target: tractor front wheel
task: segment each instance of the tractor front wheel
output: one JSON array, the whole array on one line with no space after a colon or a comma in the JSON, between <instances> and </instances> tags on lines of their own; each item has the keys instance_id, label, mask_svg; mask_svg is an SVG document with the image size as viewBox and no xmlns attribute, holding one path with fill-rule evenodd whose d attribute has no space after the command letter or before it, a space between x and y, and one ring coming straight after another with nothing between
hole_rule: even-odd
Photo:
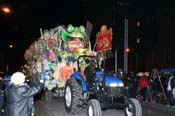
<instances>
[{"instance_id":1,"label":"tractor front wheel","mask_svg":"<svg viewBox=\"0 0 175 116\"><path fill-rule=\"evenodd\" d=\"M88 116L102 116L102 113L101 106L98 100L94 99L91 99L88 103Z\"/></svg>"},{"instance_id":2,"label":"tractor front wheel","mask_svg":"<svg viewBox=\"0 0 175 116\"><path fill-rule=\"evenodd\" d=\"M137 99L131 98L129 100L128 98L125 102L125 106L124 113L125 111L125 116L142 116L142 108L140 103Z\"/></svg>"}]
</instances>

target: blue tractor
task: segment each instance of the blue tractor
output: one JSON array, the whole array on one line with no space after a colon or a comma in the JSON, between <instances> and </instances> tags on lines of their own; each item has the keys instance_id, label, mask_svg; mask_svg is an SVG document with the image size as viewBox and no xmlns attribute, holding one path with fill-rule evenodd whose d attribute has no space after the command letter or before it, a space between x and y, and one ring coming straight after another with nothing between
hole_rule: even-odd
<instances>
[{"instance_id":1,"label":"blue tractor","mask_svg":"<svg viewBox=\"0 0 175 116\"><path fill-rule=\"evenodd\" d=\"M142 112L140 102L133 98L127 99L124 94L124 84L122 80L118 77L113 76L108 73L102 72L99 67L98 58L93 56L88 56L84 55L79 57L77 61L78 63L78 71L71 75L70 79L66 82L64 93L64 98L65 108L68 113L76 114L77 113L81 111L83 110L81 109L87 108L87 112L88 116L102 116L102 110L114 108L116 109L119 108L124 108L126 116L141 116ZM84 79L82 75L80 70L81 68L81 62L84 61L89 65L85 68L84 73L87 79Z\"/></svg>"}]
</instances>

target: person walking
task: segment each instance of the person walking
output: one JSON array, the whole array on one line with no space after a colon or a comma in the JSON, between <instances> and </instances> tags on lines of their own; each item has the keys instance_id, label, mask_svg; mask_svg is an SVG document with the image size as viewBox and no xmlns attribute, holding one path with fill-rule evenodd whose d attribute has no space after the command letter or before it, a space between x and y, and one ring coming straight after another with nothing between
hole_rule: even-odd
<instances>
[{"instance_id":1,"label":"person walking","mask_svg":"<svg viewBox=\"0 0 175 116\"><path fill-rule=\"evenodd\" d=\"M5 90L5 116L32 116L34 115L33 111L34 109L33 99L34 95L35 95L41 91L43 87L44 80L36 81L34 82L30 85L26 83L25 84L25 80L26 76L21 72L15 72L11 77L10 83L6 89Z\"/></svg>"}]
</instances>

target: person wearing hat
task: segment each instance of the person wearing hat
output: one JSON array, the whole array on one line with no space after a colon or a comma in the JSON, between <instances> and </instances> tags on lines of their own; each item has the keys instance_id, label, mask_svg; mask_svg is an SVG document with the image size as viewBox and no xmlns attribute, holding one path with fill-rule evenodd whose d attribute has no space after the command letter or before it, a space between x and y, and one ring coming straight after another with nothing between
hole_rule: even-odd
<instances>
[{"instance_id":1,"label":"person wearing hat","mask_svg":"<svg viewBox=\"0 0 175 116\"><path fill-rule=\"evenodd\" d=\"M21 72L15 72L11 77L10 83L8 87L6 88L5 93L5 98L6 102L5 109L5 116L32 116L32 107L34 107L33 104L33 96L40 92L42 90L43 86L44 79L37 82L37 81L33 83L30 85L28 85L25 81L26 76Z\"/></svg>"}]
</instances>

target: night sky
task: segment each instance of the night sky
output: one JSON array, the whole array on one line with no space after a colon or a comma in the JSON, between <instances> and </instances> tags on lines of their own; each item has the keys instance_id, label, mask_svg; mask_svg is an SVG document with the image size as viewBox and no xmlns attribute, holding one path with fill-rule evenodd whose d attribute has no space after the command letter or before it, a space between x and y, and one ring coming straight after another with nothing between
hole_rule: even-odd
<instances>
[{"instance_id":1,"label":"night sky","mask_svg":"<svg viewBox=\"0 0 175 116\"><path fill-rule=\"evenodd\" d=\"M33 41L37 40L40 36L40 28L44 29L42 30L53 28L57 26L58 25L66 25L71 24L79 26L80 24L84 25L85 23L82 17L82 1L78 0L72 1L74 0L51 0L53 1L47 0L1 0L0 3L0 7L4 6L8 6L11 8L12 12L9 14L4 14L1 10L0 13L0 47L1 51L5 54L5 61L7 64L14 65L23 65L25 62L23 56L25 51ZM13 49L10 49L9 46L11 44L15 45Z\"/></svg>"},{"instance_id":2,"label":"night sky","mask_svg":"<svg viewBox=\"0 0 175 116\"><path fill-rule=\"evenodd\" d=\"M157 17L154 15L158 15L161 8L160 2L156 2L159 0L0 0L0 7L7 5L12 9L12 13L7 15L0 11L0 49L5 55L6 62L15 65L21 65L25 63L23 56L25 51L33 41L37 40L40 36L40 28L44 29L42 30L53 28L59 25L63 25L67 26L69 24L73 24L74 26L85 25L87 20L89 20L93 23L92 38L93 39L95 38L95 34L99 31L101 25L106 24L114 28L115 32L114 33L114 37L120 39L121 32L122 28L116 28L121 26L120 22L120 17L131 17L133 21L138 16L150 24L148 25L156 25ZM156 37L155 34L148 42L154 42ZM14 45L13 50L8 48L9 43ZM165 4L166 8L169 8L169 4ZM143 24L147 26L147 23ZM149 29L144 28L148 31ZM119 42L115 40L116 43ZM144 17L147 16L147 19ZM149 33L147 36L149 37Z\"/></svg>"},{"instance_id":3,"label":"night sky","mask_svg":"<svg viewBox=\"0 0 175 116\"><path fill-rule=\"evenodd\" d=\"M6 4L10 6L13 12L10 14L3 16L2 12L1 15L1 23L0 21L1 28L0 33L2 37L8 38L8 41L9 42L21 42L22 45L23 41L25 43L32 40L33 39L40 36L39 34L39 30L40 28L47 29L52 28L60 24L64 24L66 25L69 23L78 24L82 24L81 14L81 8L80 1L78 2L73 2L66 0L59 2L55 0L55 3L53 0L52 2L48 0L3 0L5 1L0 3L1 6ZM6 42L7 40L7 39L2 40L1 38L1 41Z\"/></svg>"}]
</instances>

